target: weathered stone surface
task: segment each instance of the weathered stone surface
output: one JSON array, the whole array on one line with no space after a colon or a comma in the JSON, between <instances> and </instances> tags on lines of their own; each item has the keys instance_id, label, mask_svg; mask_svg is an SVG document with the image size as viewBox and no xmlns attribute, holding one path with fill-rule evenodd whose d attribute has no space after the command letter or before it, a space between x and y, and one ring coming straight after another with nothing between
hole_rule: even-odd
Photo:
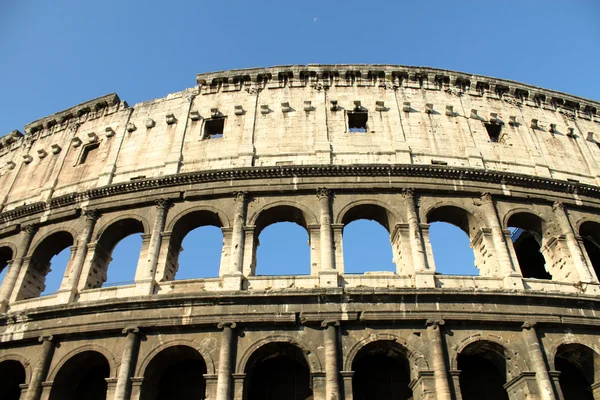
<instances>
[{"instance_id":1,"label":"weathered stone surface","mask_svg":"<svg viewBox=\"0 0 600 400\"><path fill-rule=\"evenodd\" d=\"M207 399L260 398L261 367L286 375L300 368L304 390L316 399L361 399L365 373L392 358L400 366L390 385L416 399L460 399L465 376L472 377L474 362L491 363L510 399L559 399L565 382L558 372L568 362L581 369L590 391L600 388L600 260L595 252L600 242L600 149L594 138L600 127L597 102L514 82L436 69L381 65L306 65L230 71L197 75L198 86L155 100L130 106L112 93L32 123L0 139L0 267L8 268L0 293L0 372L23 370L19 388L27 399L71 398L64 377L95 368L108 399L153 399L164 388L185 390L162 382L168 365L184 362ZM307 230L310 240L311 275L305 276L255 276L257 237L269 223L295 221ZM396 273L345 274L342 247L343 227L360 218L374 219L389 231ZM174 281L182 239L193 227L210 224L223 229L224 244L218 278ZM480 276L447 276L437 273L429 238L429 224L439 221L455 224L469 236ZM131 233L142 233L143 243L134 283L103 288L113 246ZM51 256L70 245L71 256L59 293L40 298ZM537 266L523 251L525 240L535 243L545 262ZM521 239L511 242L509 228L520 228ZM284 358L297 364L275 364Z\"/></svg>"}]
</instances>

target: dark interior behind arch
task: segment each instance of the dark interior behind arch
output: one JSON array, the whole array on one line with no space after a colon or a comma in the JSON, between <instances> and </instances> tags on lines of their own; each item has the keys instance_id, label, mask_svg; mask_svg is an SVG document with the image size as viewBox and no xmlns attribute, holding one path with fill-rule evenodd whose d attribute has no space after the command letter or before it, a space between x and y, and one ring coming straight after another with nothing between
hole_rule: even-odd
<instances>
[{"instance_id":1,"label":"dark interior behind arch","mask_svg":"<svg viewBox=\"0 0 600 400\"><path fill-rule=\"evenodd\" d=\"M584 246L593 269L596 275L596 278L600 280L600 224L592 221L587 221L580 225L579 234L583 241Z\"/></svg>"},{"instance_id":2,"label":"dark interior behind arch","mask_svg":"<svg viewBox=\"0 0 600 400\"><path fill-rule=\"evenodd\" d=\"M507 228L514 228L511 237L514 248L523 277L527 278L546 279L552 279L552 275L546 270L546 262L544 256L541 252L541 248L543 235L543 220L534 214L523 212L512 214L507 222Z\"/></svg>"},{"instance_id":3,"label":"dark interior behind arch","mask_svg":"<svg viewBox=\"0 0 600 400\"><path fill-rule=\"evenodd\" d=\"M264 400L275 399L298 400L312 399L312 391L310 379L310 370L305 356L302 350L290 343L275 342L263 345L253 353L247 363L245 368L247 383L244 388L246 392L244 398L250 400Z\"/></svg>"}]
</instances>

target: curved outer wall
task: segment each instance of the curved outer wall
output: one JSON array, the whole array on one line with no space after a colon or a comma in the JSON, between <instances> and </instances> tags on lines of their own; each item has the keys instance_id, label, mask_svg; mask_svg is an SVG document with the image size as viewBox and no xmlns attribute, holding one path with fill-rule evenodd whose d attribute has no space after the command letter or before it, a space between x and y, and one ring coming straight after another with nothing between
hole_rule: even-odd
<instances>
[{"instance_id":1,"label":"curved outer wall","mask_svg":"<svg viewBox=\"0 0 600 400\"><path fill-rule=\"evenodd\" d=\"M22 399L50 399L70 361L82 354L100 354L108 366L107 399L140 399L150 393L153 359L172 346L190 346L204 362L207 399L244 399L258 355L273 342L299 349L310 372L311 389L315 399L353 399L354 368L373 343L397 346L409 365L410 388L415 399L461 399L459 356L473 351L475 342L502 348L504 387L510 399L562 399L555 359L572 357L561 349L585 346L593 362L586 365L591 392L600 400L599 269L585 242L599 236L600 120L597 102L509 81L427 68L373 65L307 65L231 71L197 75L197 87L130 107L113 93L34 122L0 139L0 252L7 269L0 293L0 363L11 359L23 365ZM255 276L256 250L261 229L278 221L295 221L307 230L310 240L311 274L306 276ZM342 243L344 225L361 218L374 219L389 230L396 273L344 274ZM224 241L219 278L176 281L177 258L184 235L201 224L221 227ZM438 221L456 224L469 236L480 276L470 277L437 275L429 238L429 224ZM112 248L125 234L143 233L143 245L133 284L102 288ZM509 226L531 232L540 247L550 279L531 278L510 238ZM59 292L40 298L51 256L70 245L71 255ZM355 131L352 118L367 116L364 132Z\"/></svg>"}]
</instances>

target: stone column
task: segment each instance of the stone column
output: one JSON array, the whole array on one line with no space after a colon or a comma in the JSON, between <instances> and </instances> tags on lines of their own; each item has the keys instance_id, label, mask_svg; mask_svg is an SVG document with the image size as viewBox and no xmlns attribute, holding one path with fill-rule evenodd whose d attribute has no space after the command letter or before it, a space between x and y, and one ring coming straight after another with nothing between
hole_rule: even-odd
<instances>
[{"instance_id":1,"label":"stone column","mask_svg":"<svg viewBox=\"0 0 600 400\"><path fill-rule=\"evenodd\" d=\"M149 241L146 260L143 273L141 276L141 281L136 282L137 290L138 294L148 295L153 293L154 287L154 277L160 251L161 238L165 223L168 210L172 204L170 199L158 199L156 202L156 214Z\"/></svg>"},{"instance_id":2,"label":"stone column","mask_svg":"<svg viewBox=\"0 0 600 400\"><path fill-rule=\"evenodd\" d=\"M120 367L119 367L114 399L117 400L124 400L129 399L131 391L130 376L132 374L137 357L140 341L139 332L139 328L135 327L123 329L122 333L126 335L126 344L122 354Z\"/></svg>"},{"instance_id":3,"label":"stone column","mask_svg":"<svg viewBox=\"0 0 600 400\"><path fill-rule=\"evenodd\" d=\"M3 281L0 293L0 312L6 312L10 301L13 296L13 291L20 272L21 267L23 264L24 258L26 257L33 238L37 230L36 226L30 225L21 226L21 241L17 249L16 257L10 266Z\"/></svg>"},{"instance_id":4,"label":"stone column","mask_svg":"<svg viewBox=\"0 0 600 400\"><path fill-rule=\"evenodd\" d=\"M319 228L320 232L319 238L320 246L320 262L321 266L319 272L321 286L338 286L338 274L335 270L334 247L333 234L331 220L331 209L330 205L331 199L331 192L325 188L320 188L316 190L320 206L319 222L320 224Z\"/></svg>"},{"instance_id":5,"label":"stone column","mask_svg":"<svg viewBox=\"0 0 600 400\"><path fill-rule=\"evenodd\" d=\"M553 210L561 231L565 236L567 245L572 259L578 275L581 282L591 282L594 280L591 272L585 260L584 256L574 233L563 204L557 201L553 205Z\"/></svg>"},{"instance_id":6,"label":"stone column","mask_svg":"<svg viewBox=\"0 0 600 400\"><path fill-rule=\"evenodd\" d=\"M343 381L344 395L344 400L353 400L353 385L352 387L353 381L354 371L341 371L340 373L342 377Z\"/></svg>"},{"instance_id":7,"label":"stone column","mask_svg":"<svg viewBox=\"0 0 600 400\"><path fill-rule=\"evenodd\" d=\"M41 336L38 341L42 343L42 347L36 364L33 371L25 399L28 400L39 400L42 392L42 382L45 381L49 366L53 355L54 349L53 336Z\"/></svg>"},{"instance_id":8,"label":"stone column","mask_svg":"<svg viewBox=\"0 0 600 400\"><path fill-rule=\"evenodd\" d=\"M442 319L437 320L431 319L426 321L427 331L431 352L436 392L436 400L452 400L451 392L449 384L449 378L447 372L445 352L443 338L441 332L441 328L446 322Z\"/></svg>"},{"instance_id":9,"label":"stone column","mask_svg":"<svg viewBox=\"0 0 600 400\"><path fill-rule=\"evenodd\" d=\"M339 326L339 321L324 321L320 324L324 330L325 365L326 393L326 400L336 400L340 399L338 363L338 349L337 331L336 327Z\"/></svg>"},{"instance_id":10,"label":"stone column","mask_svg":"<svg viewBox=\"0 0 600 400\"><path fill-rule=\"evenodd\" d=\"M334 269L333 244L333 239L331 223L331 217L330 202L331 194L329 190L325 188L319 188L317 191L317 196L319 200L320 208L320 239L321 271L328 271Z\"/></svg>"},{"instance_id":11,"label":"stone column","mask_svg":"<svg viewBox=\"0 0 600 400\"><path fill-rule=\"evenodd\" d=\"M503 273L505 281L510 285L510 288L523 288L522 277L518 263L518 260L512 258L508 248L508 243L506 238L510 236L505 233L500 222L494 200L490 193L482 193L481 198L483 207L483 211L492 234L492 238L494 245L500 269Z\"/></svg>"},{"instance_id":12,"label":"stone column","mask_svg":"<svg viewBox=\"0 0 600 400\"><path fill-rule=\"evenodd\" d=\"M244 228L246 222L246 218L248 198L248 192L234 192L235 205L230 250L230 259L229 270L223 276L225 281L225 285L228 289L237 290L241 290L241 281L244 258L245 235Z\"/></svg>"},{"instance_id":13,"label":"stone column","mask_svg":"<svg viewBox=\"0 0 600 400\"><path fill-rule=\"evenodd\" d=\"M236 400L243 400L244 388L244 383L246 375L245 373L241 373L237 374L232 374L233 382L234 382L233 395L233 399Z\"/></svg>"},{"instance_id":14,"label":"stone column","mask_svg":"<svg viewBox=\"0 0 600 400\"><path fill-rule=\"evenodd\" d=\"M233 332L236 327L236 323L229 322L218 323L218 328L223 330L222 334L222 338L220 346L219 361L217 384L217 391L216 400L230 400L231 386L232 381L231 378L231 364L233 345Z\"/></svg>"},{"instance_id":15,"label":"stone column","mask_svg":"<svg viewBox=\"0 0 600 400\"><path fill-rule=\"evenodd\" d=\"M536 380L538 384L540 395L540 399L545 400L554 400L555 396L550 378L539 340L535 328L535 323L525 322L522 327L523 329L523 335L528 348L533 369L536 375Z\"/></svg>"},{"instance_id":16,"label":"stone column","mask_svg":"<svg viewBox=\"0 0 600 400\"><path fill-rule=\"evenodd\" d=\"M77 245L77 249L69 274L66 286L60 289L58 294L60 303L70 303L74 300L78 292L79 281L87 255L88 250L88 246L91 240L95 224L99 216L98 210L85 210L83 213L85 217L85 224L78 241Z\"/></svg>"},{"instance_id":17,"label":"stone column","mask_svg":"<svg viewBox=\"0 0 600 400\"><path fill-rule=\"evenodd\" d=\"M413 263L416 282L417 287L435 287L435 282L433 278L434 271L428 267L426 257L419 219L416 207L416 202L414 196L414 190L410 188L402 190L405 203L407 215L407 220L409 232L409 238L411 246L411 254Z\"/></svg>"}]
</instances>

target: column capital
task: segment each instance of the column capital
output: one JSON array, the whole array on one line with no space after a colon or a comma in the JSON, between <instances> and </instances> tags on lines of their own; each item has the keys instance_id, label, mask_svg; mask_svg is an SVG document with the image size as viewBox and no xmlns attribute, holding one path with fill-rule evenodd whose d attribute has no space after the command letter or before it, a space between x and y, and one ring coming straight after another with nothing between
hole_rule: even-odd
<instances>
[{"instance_id":1,"label":"column capital","mask_svg":"<svg viewBox=\"0 0 600 400\"><path fill-rule=\"evenodd\" d=\"M327 328L330 326L340 326L340 322L337 320L325 320L321 322L321 327L323 328Z\"/></svg>"},{"instance_id":2,"label":"column capital","mask_svg":"<svg viewBox=\"0 0 600 400\"><path fill-rule=\"evenodd\" d=\"M553 207L553 211L556 211L557 209L564 210L564 205L563 203L559 201L555 201L553 204L552 209Z\"/></svg>"},{"instance_id":3,"label":"column capital","mask_svg":"<svg viewBox=\"0 0 600 400\"><path fill-rule=\"evenodd\" d=\"M165 209L165 210L171 207L172 205L172 200L167 198L163 198L155 200L155 204L158 209Z\"/></svg>"},{"instance_id":4,"label":"column capital","mask_svg":"<svg viewBox=\"0 0 600 400\"><path fill-rule=\"evenodd\" d=\"M37 227L33 224L29 224L27 225L21 225L20 228L21 231L31 235L35 234L37 231Z\"/></svg>"},{"instance_id":5,"label":"column capital","mask_svg":"<svg viewBox=\"0 0 600 400\"><path fill-rule=\"evenodd\" d=\"M328 189L324 187L320 187L322 188L317 188L316 192L317 198L321 199L324 198L328 198L331 196L332 192Z\"/></svg>"},{"instance_id":6,"label":"column capital","mask_svg":"<svg viewBox=\"0 0 600 400\"><path fill-rule=\"evenodd\" d=\"M483 203L491 203L493 202L493 198L491 194L492 193L486 192L482 192L480 197Z\"/></svg>"},{"instance_id":7,"label":"column capital","mask_svg":"<svg viewBox=\"0 0 600 400\"><path fill-rule=\"evenodd\" d=\"M96 221L100 216L100 214L98 210L96 209L85 209L82 214L86 219L87 220L92 221Z\"/></svg>"},{"instance_id":8,"label":"column capital","mask_svg":"<svg viewBox=\"0 0 600 400\"><path fill-rule=\"evenodd\" d=\"M403 198L407 199L414 198L414 189L412 188L406 188L402 189L402 194Z\"/></svg>"},{"instance_id":9,"label":"column capital","mask_svg":"<svg viewBox=\"0 0 600 400\"><path fill-rule=\"evenodd\" d=\"M522 324L522 328L526 330L529 330L535 328L537 324L537 322L533 321L526 321Z\"/></svg>"},{"instance_id":10,"label":"column capital","mask_svg":"<svg viewBox=\"0 0 600 400\"><path fill-rule=\"evenodd\" d=\"M442 319L441 318L439 319L431 318L433 319L429 319L426 321L426 325L429 329L430 326L433 330L439 329L441 326L445 325L445 321Z\"/></svg>"},{"instance_id":11,"label":"column capital","mask_svg":"<svg viewBox=\"0 0 600 400\"><path fill-rule=\"evenodd\" d=\"M223 329L226 327L232 328L232 329L236 328L237 324L234 322L229 321L227 322L221 322L217 324L217 328L219 329Z\"/></svg>"},{"instance_id":12,"label":"column capital","mask_svg":"<svg viewBox=\"0 0 600 400\"><path fill-rule=\"evenodd\" d=\"M233 193L234 201L238 201L243 202L247 201L249 197L249 192L247 191L236 191L234 192Z\"/></svg>"},{"instance_id":13,"label":"column capital","mask_svg":"<svg viewBox=\"0 0 600 400\"><path fill-rule=\"evenodd\" d=\"M41 344L42 343L46 341L53 341L54 337L51 335L43 335L38 338L38 340Z\"/></svg>"},{"instance_id":14,"label":"column capital","mask_svg":"<svg viewBox=\"0 0 600 400\"><path fill-rule=\"evenodd\" d=\"M122 334L127 335L130 333L138 334L140 332L139 327L135 326L136 327L127 327L122 330Z\"/></svg>"}]
</instances>

